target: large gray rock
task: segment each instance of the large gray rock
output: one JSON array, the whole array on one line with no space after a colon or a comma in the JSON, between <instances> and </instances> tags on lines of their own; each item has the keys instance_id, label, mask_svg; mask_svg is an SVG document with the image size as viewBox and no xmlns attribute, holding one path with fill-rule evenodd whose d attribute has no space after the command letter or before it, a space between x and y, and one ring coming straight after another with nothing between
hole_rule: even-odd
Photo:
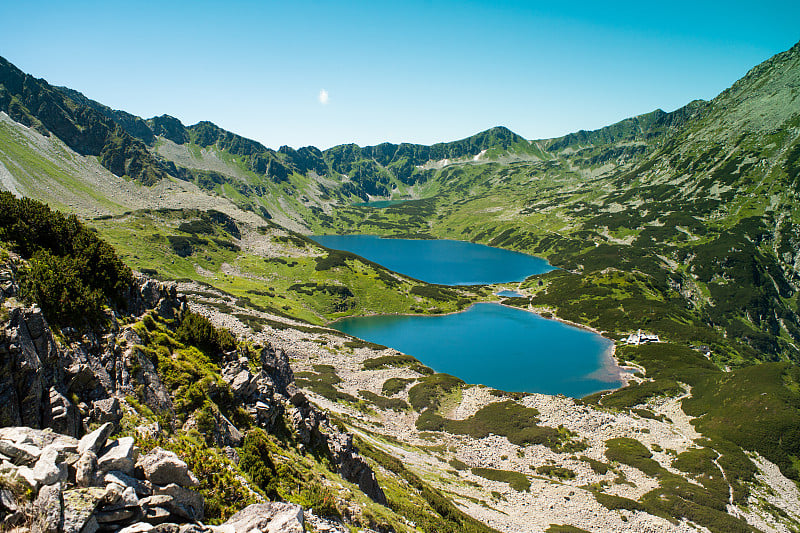
<instances>
[{"instance_id":1,"label":"large gray rock","mask_svg":"<svg viewBox=\"0 0 800 533\"><path fill-rule=\"evenodd\" d=\"M137 496L151 496L153 491L152 483L146 480L136 478L119 471L111 471L105 474L104 479L105 483L116 483L122 486L132 488Z\"/></svg>"},{"instance_id":2,"label":"large gray rock","mask_svg":"<svg viewBox=\"0 0 800 533\"><path fill-rule=\"evenodd\" d=\"M59 531L62 525L63 516L62 488L60 483L44 486L40 491L33 505L34 509L36 524L34 529L43 533L55 533Z\"/></svg>"},{"instance_id":3,"label":"large gray rock","mask_svg":"<svg viewBox=\"0 0 800 533\"><path fill-rule=\"evenodd\" d=\"M97 521L93 519L92 515L106 494L105 488L90 487L92 488L82 488L67 490L62 492L64 509L63 516L63 529L64 533L94 533L98 528Z\"/></svg>"},{"instance_id":4,"label":"large gray rock","mask_svg":"<svg viewBox=\"0 0 800 533\"><path fill-rule=\"evenodd\" d=\"M188 470L188 465L183 461L173 452L156 447L138 461L137 466L142 468L146 478L151 482L158 485L166 485L173 483L186 487L192 487L197 485L198 481Z\"/></svg>"},{"instance_id":5,"label":"large gray rock","mask_svg":"<svg viewBox=\"0 0 800 533\"><path fill-rule=\"evenodd\" d=\"M98 473L98 463L96 454L89 450L86 450L80 457L75 466L75 482L78 487L88 487L98 485L99 478Z\"/></svg>"},{"instance_id":6,"label":"large gray rock","mask_svg":"<svg viewBox=\"0 0 800 533\"><path fill-rule=\"evenodd\" d=\"M166 508L176 515L187 520L194 521L202 520L204 516L204 499L200 494L173 483L162 487L154 487L154 495L166 495L171 497L171 500Z\"/></svg>"},{"instance_id":7,"label":"large gray rock","mask_svg":"<svg viewBox=\"0 0 800 533\"><path fill-rule=\"evenodd\" d=\"M121 420L123 415L119 400L115 397L92 402L92 407L91 416L94 421L102 424L105 423L112 423L116 425Z\"/></svg>"},{"instance_id":8,"label":"large gray rock","mask_svg":"<svg viewBox=\"0 0 800 533\"><path fill-rule=\"evenodd\" d=\"M301 506L289 503L277 502L268 502L259 504L252 504L234 515L222 525L211 528L218 533L232 533L256 531L270 533L304 533L304 523L303 510Z\"/></svg>"},{"instance_id":9,"label":"large gray rock","mask_svg":"<svg viewBox=\"0 0 800 533\"><path fill-rule=\"evenodd\" d=\"M50 380L48 374L57 369L47 368L56 353L55 344L45 324L40 310L35 306L29 309L16 308L11 311L5 337L2 341L4 354L0 358L0 419L6 425L38 428L42 427L42 407L47 401Z\"/></svg>"},{"instance_id":10,"label":"large gray rock","mask_svg":"<svg viewBox=\"0 0 800 533\"><path fill-rule=\"evenodd\" d=\"M138 455L138 449L134 446L134 437L123 437L109 443L99 454L98 465L99 469L104 472L115 470L120 471L129 475L133 474L134 469Z\"/></svg>"},{"instance_id":11,"label":"large gray rock","mask_svg":"<svg viewBox=\"0 0 800 533\"><path fill-rule=\"evenodd\" d=\"M22 443L18 444L4 440L0 440L0 453L13 459L20 464L34 464L38 459L41 453L40 448L27 444Z\"/></svg>"},{"instance_id":12,"label":"large gray rock","mask_svg":"<svg viewBox=\"0 0 800 533\"><path fill-rule=\"evenodd\" d=\"M117 533L148 533L154 530L154 526L145 522L137 522L118 531Z\"/></svg>"},{"instance_id":13,"label":"large gray rock","mask_svg":"<svg viewBox=\"0 0 800 533\"><path fill-rule=\"evenodd\" d=\"M39 458L33 468L33 475L39 485L50 485L67 479L68 472L66 463L60 461L59 453L59 449L49 444L42 452Z\"/></svg>"},{"instance_id":14,"label":"large gray rock","mask_svg":"<svg viewBox=\"0 0 800 533\"><path fill-rule=\"evenodd\" d=\"M114 428L113 424L109 422L103 424L98 428L81 438L78 445L78 453L82 454L86 451L90 451L96 454L100 452L106 444L108 438L111 434Z\"/></svg>"}]
</instances>

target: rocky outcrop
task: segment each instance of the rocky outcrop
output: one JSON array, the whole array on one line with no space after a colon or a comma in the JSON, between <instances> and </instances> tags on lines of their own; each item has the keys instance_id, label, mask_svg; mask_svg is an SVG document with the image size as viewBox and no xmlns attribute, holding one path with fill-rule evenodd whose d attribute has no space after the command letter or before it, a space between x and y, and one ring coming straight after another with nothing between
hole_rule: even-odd
<instances>
[{"instance_id":1,"label":"rocky outcrop","mask_svg":"<svg viewBox=\"0 0 800 533\"><path fill-rule=\"evenodd\" d=\"M278 502L269 502L252 505L237 513L221 526L206 527L201 522L204 516L205 499L194 489L199 483L186 464L173 452L156 447L141 457L130 436L108 441L110 422L78 440L70 436L24 427L0 427L0 487L0 530L8 530L22 523L29 524L32 531L76 533L121 531L129 533L150 531L196 533L259 531L279 533L300 533L304 531L303 508L297 505Z\"/></svg>"},{"instance_id":2,"label":"rocky outcrop","mask_svg":"<svg viewBox=\"0 0 800 533\"><path fill-rule=\"evenodd\" d=\"M118 331L115 317L111 317L110 331L78 333L71 328L63 328L66 344L59 349L40 308L13 307L0 333L0 425L51 429L56 432L78 437L90 423L118 422L123 415L117 398L135 394L139 385L143 402L155 411L172 410L171 399L152 362L138 348L142 341L133 330ZM127 307L136 316L154 308L165 318L174 318L186 308L185 298L178 295L174 284L164 283L137 275L126 294ZM13 270L7 268L0 273L1 302L4 298L16 295L17 288ZM83 411L72 400L76 395L84 402Z\"/></svg>"},{"instance_id":3,"label":"rocky outcrop","mask_svg":"<svg viewBox=\"0 0 800 533\"><path fill-rule=\"evenodd\" d=\"M279 416L284 413L302 450L326 449L339 474L349 481L356 484L375 502L385 504L386 499L371 468L352 445L352 435L337 430L328 423L326 414L313 406L296 386L288 355L282 350L268 346L259 348L258 359L260 366L256 372L250 366L250 354L235 352L226 355L227 361L222 370L223 379L228 383L235 398L248 412L259 426L269 431L273 428ZM229 421L217 421L214 437L217 446L237 446L227 435Z\"/></svg>"},{"instance_id":4,"label":"rocky outcrop","mask_svg":"<svg viewBox=\"0 0 800 533\"><path fill-rule=\"evenodd\" d=\"M10 311L8 320L0 334L0 410L0 424L39 428L52 425L73 436L77 436L80 425L77 409L66 396L64 371L55 342L40 309L34 306L30 308L15 308Z\"/></svg>"},{"instance_id":5,"label":"rocky outcrop","mask_svg":"<svg viewBox=\"0 0 800 533\"><path fill-rule=\"evenodd\" d=\"M367 463L358 453L352 442L353 436L347 433L339 432L328 433L328 444L334 464L338 465L340 474L346 479L358 485L360 489L374 501L385 505L387 501L384 493L377 481L374 473Z\"/></svg>"}]
</instances>

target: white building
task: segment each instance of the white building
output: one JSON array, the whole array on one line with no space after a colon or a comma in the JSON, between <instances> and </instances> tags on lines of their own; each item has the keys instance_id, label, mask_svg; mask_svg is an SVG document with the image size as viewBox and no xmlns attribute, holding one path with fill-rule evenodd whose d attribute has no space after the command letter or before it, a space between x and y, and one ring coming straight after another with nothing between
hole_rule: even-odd
<instances>
[{"instance_id":1,"label":"white building","mask_svg":"<svg viewBox=\"0 0 800 533\"><path fill-rule=\"evenodd\" d=\"M637 345L654 342L660 342L659 336L657 335L642 334L641 330L637 330L639 332L630 334L625 340L626 344Z\"/></svg>"}]
</instances>

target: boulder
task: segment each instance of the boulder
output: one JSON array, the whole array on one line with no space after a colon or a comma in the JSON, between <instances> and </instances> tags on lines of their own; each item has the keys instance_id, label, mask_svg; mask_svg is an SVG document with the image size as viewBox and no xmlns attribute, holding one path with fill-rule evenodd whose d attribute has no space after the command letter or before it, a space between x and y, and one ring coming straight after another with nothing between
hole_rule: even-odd
<instances>
[{"instance_id":1,"label":"boulder","mask_svg":"<svg viewBox=\"0 0 800 533\"><path fill-rule=\"evenodd\" d=\"M213 531L220 533L231 533L257 531L273 533L304 533L304 526L303 509L298 505L280 502L269 502L258 504L253 504L235 514L227 521L223 525L214 527Z\"/></svg>"},{"instance_id":2,"label":"boulder","mask_svg":"<svg viewBox=\"0 0 800 533\"><path fill-rule=\"evenodd\" d=\"M154 495L140 500L140 505L144 515L143 520L153 525L157 525L169 521L171 513L168 507L172 501L172 497L168 495Z\"/></svg>"},{"instance_id":3,"label":"boulder","mask_svg":"<svg viewBox=\"0 0 800 533\"><path fill-rule=\"evenodd\" d=\"M44 406L43 422L43 426L49 428L58 433L76 437L80 434L81 422L80 415L76 406L63 394L54 387L50 387L49 392L49 404Z\"/></svg>"},{"instance_id":4,"label":"boulder","mask_svg":"<svg viewBox=\"0 0 800 533\"><path fill-rule=\"evenodd\" d=\"M66 463L59 461L59 449L49 444L42 452L39 458L33 468L33 476L39 485L51 485L58 482L66 480L68 475Z\"/></svg>"},{"instance_id":5,"label":"boulder","mask_svg":"<svg viewBox=\"0 0 800 533\"><path fill-rule=\"evenodd\" d=\"M105 474L104 479L105 483L116 483L122 486L132 488L137 496L151 496L153 488L151 483L146 480L136 478L119 471L111 471Z\"/></svg>"},{"instance_id":6,"label":"boulder","mask_svg":"<svg viewBox=\"0 0 800 533\"><path fill-rule=\"evenodd\" d=\"M88 487L97 485L99 480L98 477L98 463L96 454L89 450L86 450L80 457L75 466L75 483L80 487Z\"/></svg>"},{"instance_id":7,"label":"boulder","mask_svg":"<svg viewBox=\"0 0 800 533\"><path fill-rule=\"evenodd\" d=\"M166 495L172 497L166 508L176 515L187 520L194 521L202 520L204 516L204 499L200 494L173 483L162 487L154 487L154 495Z\"/></svg>"},{"instance_id":8,"label":"boulder","mask_svg":"<svg viewBox=\"0 0 800 533\"><path fill-rule=\"evenodd\" d=\"M197 479L189 472L187 464L183 461L173 452L156 447L138 461L137 466L142 469L146 478L151 482L158 485L167 485L173 483L185 487L192 487L198 484Z\"/></svg>"},{"instance_id":9,"label":"boulder","mask_svg":"<svg viewBox=\"0 0 800 533\"><path fill-rule=\"evenodd\" d=\"M119 400L115 397L99 400L92 402L91 416L94 421L102 424L107 423L118 424L123 415Z\"/></svg>"},{"instance_id":10,"label":"boulder","mask_svg":"<svg viewBox=\"0 0 800 533\"><path fill-rule=\"evenodd\" d=\"M99 455L98 464L99 469L103 472L115 470L131 475L134 469L138 455L138 449L134 446L134 437L123 437L110 443L103 449Z\"/></svg>"},{"instance_id":11,"label":"boulder","mask_svg":"<svg viewBox=\"0 0 800 533\"><path fill-rule=\"evenodd\" d=\"M145 522L138 522L119 530L117 533L148 533L154 530L152 525Z\"/></svg>"},{"instance_id":12,"label":"boulder","mask_svg":"<svg viewBox=\"0 0 800 533\"><path fill-rule=\"evenodd\" d=\"M36 526L34 529L43 533L55 533L60 530L63 518L62 488L60 483L46 486L41 489L35 501L33 506L36 519Z\"/></svg>"},{"instance_id":13,"label":"boulder","mask_svg":"<svg viewBox=\"0 0 800 533\"><path fill-rule=\"evenodd\" d=\"M41 450L35 446L22 443L18 444L4 440L0 440L0 453L12 459L21 464L34 464L41 454Z\"/></svg>"},{"instance_id":14,"label":"boulder","mask_svg":"<svg viewBox=\"0 0 800 533\"><path fill-rule=\"evenodd\" d=\"M131 508L122 508L118 509L96 511L93 516L99 524L104 524L128 520L137 515L139 510Z\"/></svg>"},{"instance_id":15,"label":"boulder","mask_svg":"<svg viewBox=\"0 0 800 533\"><path fill-rule=\"evenodd\" d=\"M94 533L99 527L96 520L92 516L98 505L106 494L106 490L102 488L92 487L90 488L80 488L63 491L63 529L64 533Z\"/></svg>"},{"instance_id":16,"label":"boulder","mask_svg":"<svg viewBox=\"0 0 800 533\"><path fill-rule=\"evenodd\" d=\"M385 495L378 483L373 471L363 458L359 455L352 443L353 438L351 434L333 431L327 435L329 448L331 452L333 463L338 466L339 474L347 480L358 485L361 490L377 503L385 505L386 501Z\"/></svg>"},{"instance_id":17,"label":"boulder","mask_svg":"<svg viewBox=\"0 0 800 533\"><path fill-rule=\"evenodd\" d=\"M78 453L82 454L87 450L96 454L102 450L105 445L108 438L111 434L114 428L114 424L108 422L86 435L80 439L78 447Z\"/></svg>"}]
</instances>

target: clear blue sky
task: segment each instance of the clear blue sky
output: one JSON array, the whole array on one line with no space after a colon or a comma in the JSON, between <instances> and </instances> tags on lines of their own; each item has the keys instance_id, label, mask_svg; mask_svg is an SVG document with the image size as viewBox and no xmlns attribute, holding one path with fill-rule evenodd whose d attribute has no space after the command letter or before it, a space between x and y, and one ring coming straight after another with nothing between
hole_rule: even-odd
<instances>
[{"instance_id":1,"label":"clear blue sky","mask_svg":"<svg viewBox=\"0 0 800 533\"><path fill-rule=\"evenodd\" d=\"M696 98L711 99L755 65L800 40L800 5L799 1L723 2L568 2L439 1L365 2L168 1L153 2L0 0L0 54L22 69L53 84L69 86L104 104L145 117L169 113L189 125L205 119L271 147L313 145L324 148L343 143L376 144L383 141L430 143L459 139L496 125L503 125L530 139L553 137L581 129L594 129L658 108L671 111Z\"/></svg>"}]
</instances>

